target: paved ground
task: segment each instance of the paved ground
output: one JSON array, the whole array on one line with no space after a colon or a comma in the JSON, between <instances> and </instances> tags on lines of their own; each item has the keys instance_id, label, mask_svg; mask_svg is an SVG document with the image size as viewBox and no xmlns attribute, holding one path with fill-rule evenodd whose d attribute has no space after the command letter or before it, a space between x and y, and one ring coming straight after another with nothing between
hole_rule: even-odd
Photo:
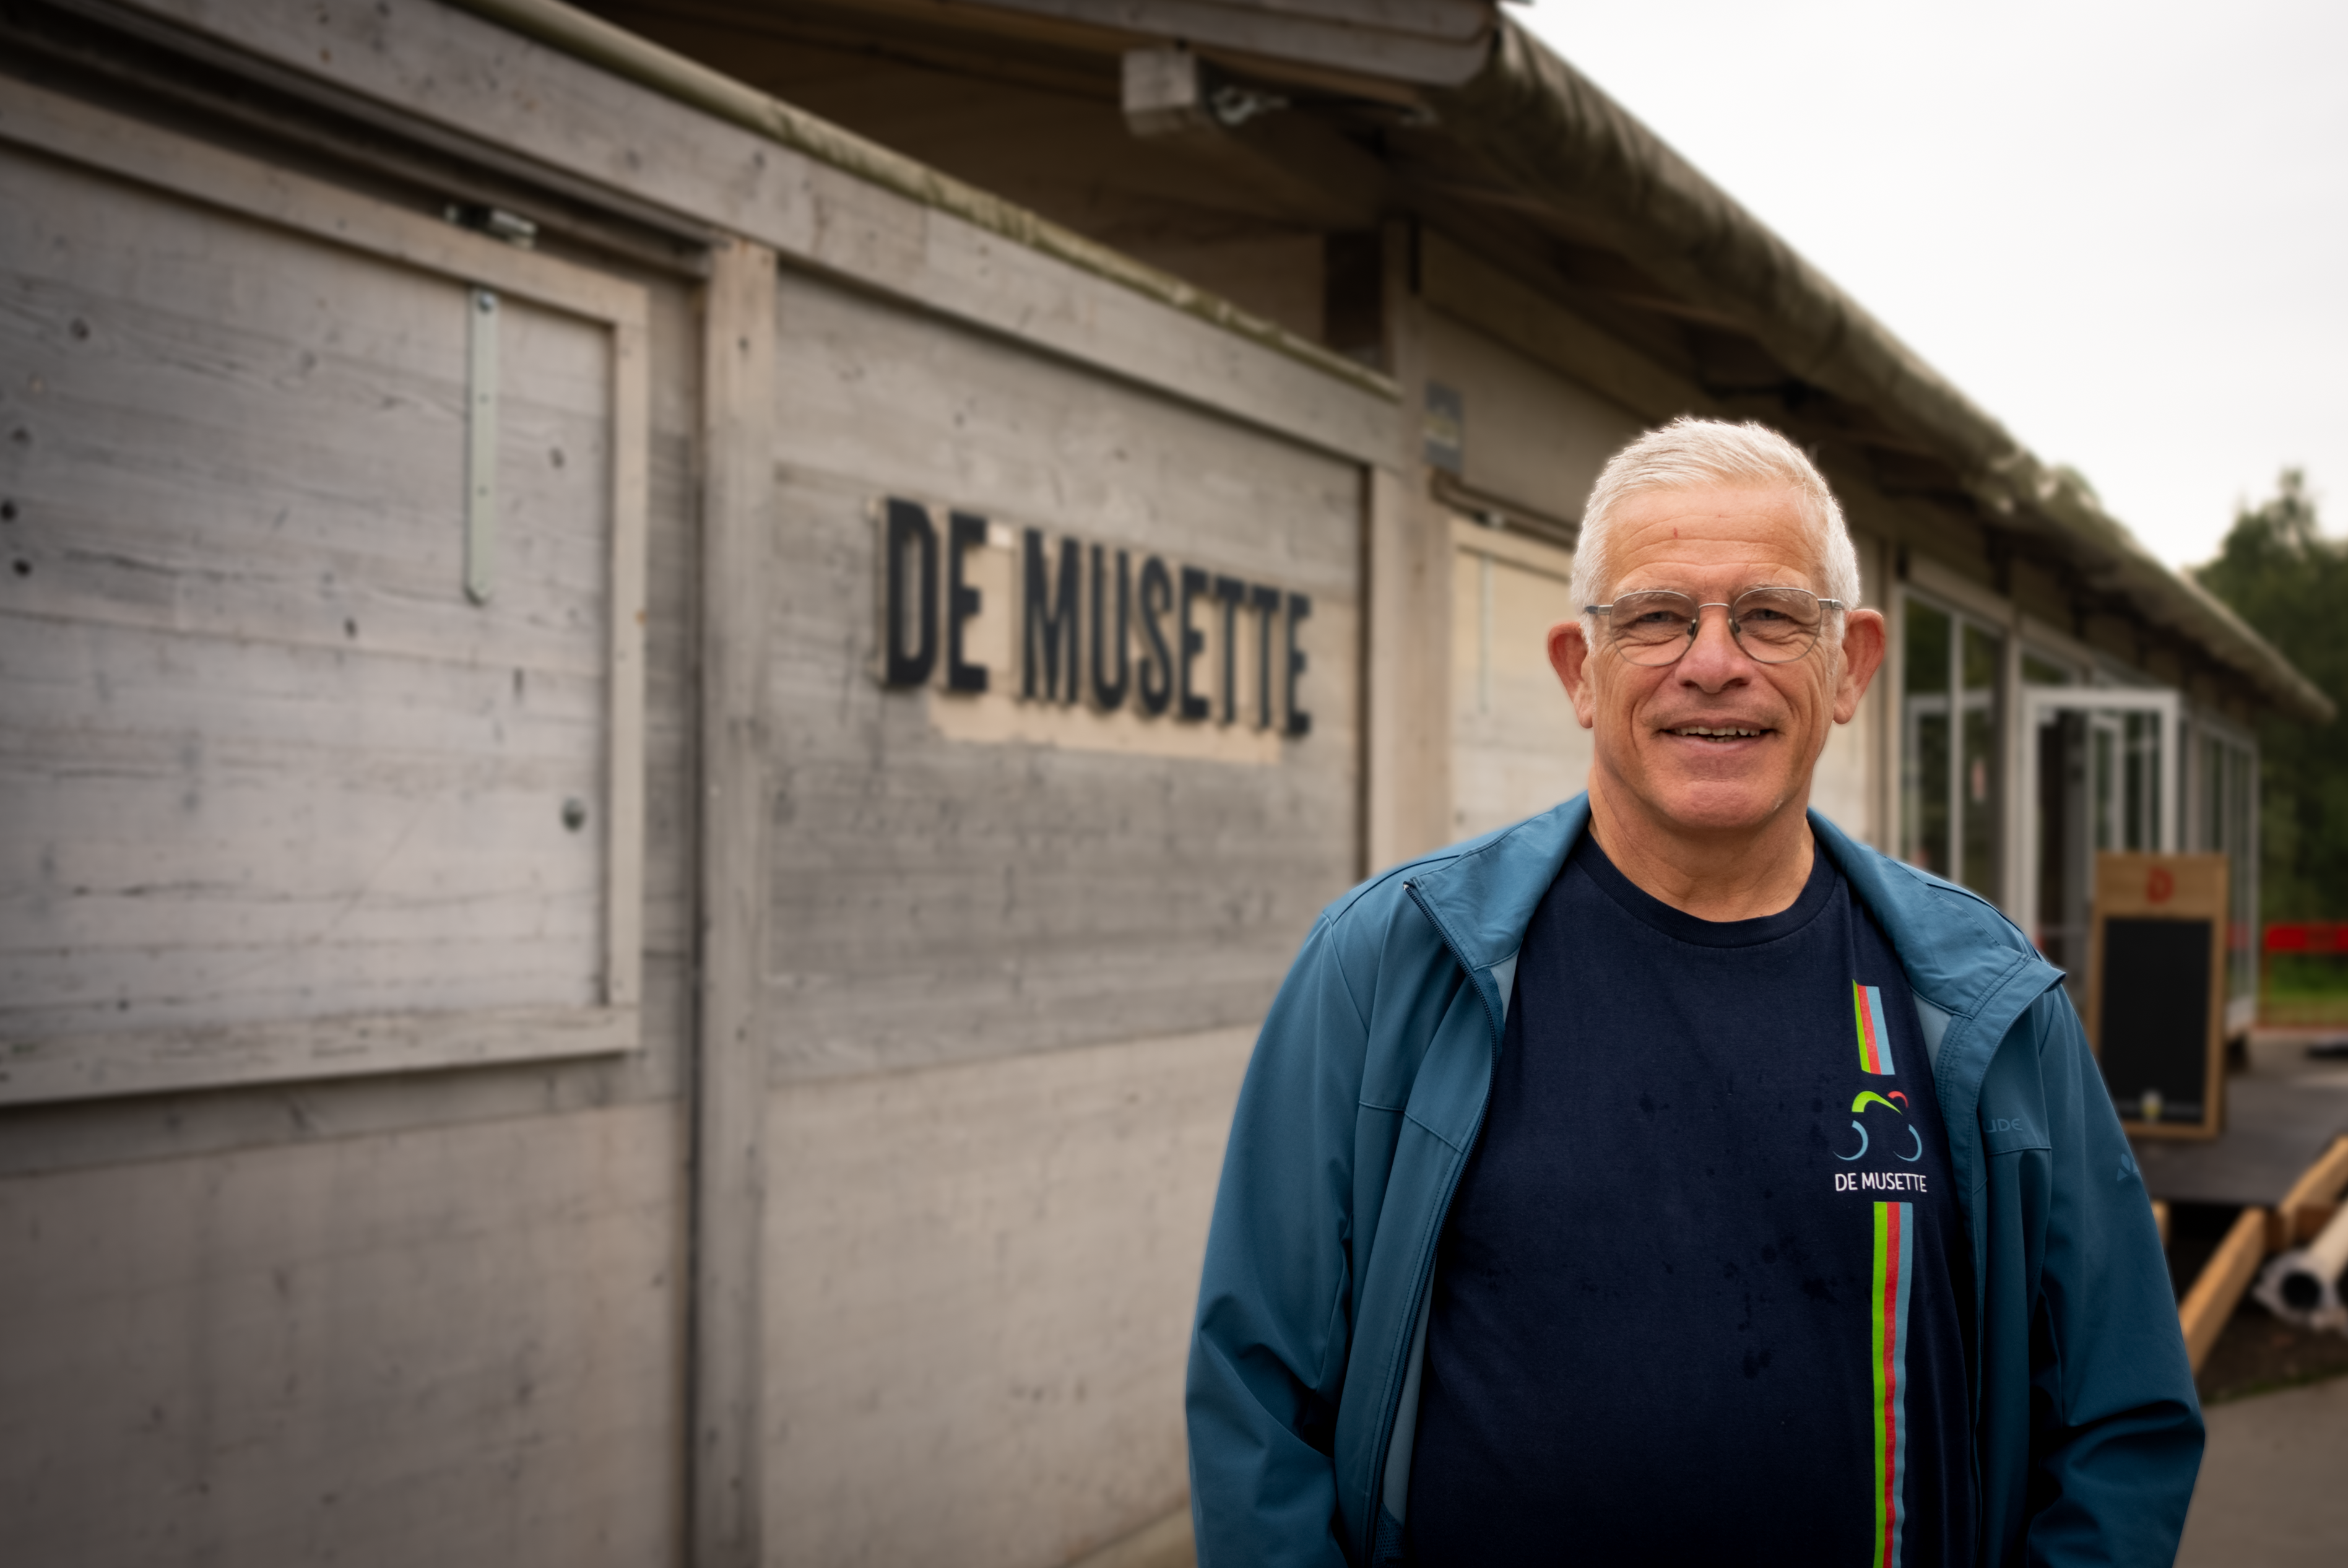
<instances>
[{"instance_id":1,"label":"paved ground","mask_svg":"<svg viewBox=\"0 0 2348 1568\"><path fill-rule=\"evenodd\" d=\"M2338 1568L2348 1562L2348 1376L2271 1392L2230 1396L2273 1383L2338 1373L2348 1367L2348 1339L2289 1328L2247 1300L2230 1323L2201 1373L2209 1441L2178 1563L2180 1568ZM2207 1143L2139 1141L2136 1147L2149 1191L2179 1205L2172 1261L2188 1277L2240 1204L2273 1204L2337 1131L2348 1130L2348 1061L2309 1056L2308 1046L2340 1031L2261 1031L2250 1043L2248 1061L2229 1078L2227 1132Z\"/></svg>"},{"instance_id":2,"label":"paved ground","mask_svg":"<svg viewBox=\"0 0 2348 1568\"><path fill-rule=\"evenodd\" d=\"M2219 1405L2208 1409L2209 1447L2177 1563L2182 1568L2336 1568L2348 1559L2348 1377Z\"/></svg>"}]
</instances>

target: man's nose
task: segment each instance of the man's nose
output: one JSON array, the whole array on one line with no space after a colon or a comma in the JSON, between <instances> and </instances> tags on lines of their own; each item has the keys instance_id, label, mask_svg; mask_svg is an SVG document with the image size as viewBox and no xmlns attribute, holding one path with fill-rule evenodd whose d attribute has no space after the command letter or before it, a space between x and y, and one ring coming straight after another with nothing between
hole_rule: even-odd
<instances>
[{"instance_id":1,"label":"man's nose","mask_svg":"<svg viewBox=\"0 0 2348 1568\"><path fill-rule=\"evenodd\" d=\"M1694 643L1678 663L1679 676L1705 690L1715 691L1749 676L1749 659L1732 634L1728 607L1725 604L1707 604L1698 610L1698 629Z\"/></svg>"}]
</instances>

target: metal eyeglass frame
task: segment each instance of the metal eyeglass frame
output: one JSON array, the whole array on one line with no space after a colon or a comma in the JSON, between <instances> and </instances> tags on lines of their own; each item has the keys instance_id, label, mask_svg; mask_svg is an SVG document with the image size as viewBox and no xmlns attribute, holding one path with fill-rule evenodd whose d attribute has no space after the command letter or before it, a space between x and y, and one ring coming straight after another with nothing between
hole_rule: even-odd
<instances>
[{"instance_id":1,"label":"metal eyeglass frame","mask_svg":"<svg viewBox=\"0 0 2348 1568\"><path fill-rule=\"evenodd\" d=\"M1685 639L1670 657L1651 662L1636 660L1622 651L1620 635L1610 635L1609 645L1631 664L1644 668L1668 667L1683 658L1700 634L1703 609L1719 607L1725 611L1732 640L1746 656L1762 665L1785 665L1798 662L1814 651L1824 636L1826 616L1822 614L1808 643L1797 654L1783 659L1764 658L1745 644L1735 607L1757 593L1787 592L1807 594L1824 611L1842 611L1848 607L1843 600L1823 597L1793 584L1756 584L1740 592L1734 602L1697 602L1688 621ZM1611 615L1620 600L1613 603L1583 605L1585 614ZM1690 600L1694 595L1661 589L1638 591Z\"/></svg>"}]
</instances>

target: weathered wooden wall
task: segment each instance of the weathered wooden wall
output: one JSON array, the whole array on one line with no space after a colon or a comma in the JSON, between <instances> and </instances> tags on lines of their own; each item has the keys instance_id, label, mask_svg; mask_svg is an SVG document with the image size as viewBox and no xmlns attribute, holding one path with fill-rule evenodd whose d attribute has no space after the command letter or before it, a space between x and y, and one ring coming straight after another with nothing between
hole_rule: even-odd
<instances>
[{"instance_id":1,"label":"weathered wooden wall","mask_svg":"<svg viewBox=\"0 0 2348 1568\"><path fill-rule=\"evenodd\" d=\"M1570 553L1523 536L1455 520L1450 528L1454 545L1452 640L1452 799L1454 831L1463 837L1499 828L1547 809L1585 788L1592 746L1547 656L1547 634L1553 626L1576 615L1568 590Z\"/></svg>"},{"instance_id":2,"label":"weathered wooden wall","mask_svg":"<svg viewBox=\"0 0 2348 1568\"><path fill-rule=\"evenodd\" d=\"M1253 1028L1316 910L1360 874L1358 614L1364 488L1359 466L803 274L785 273L777 306L776 554L767 701L771 738L768 1001L776 1089L767 1135L767 1534L788 1562L1049 1563L1137 1527L1179 1503L1186 1484L1179 1410L1186 1329L1221 1141ZM1230 725L1021 699L1013 554L994 543L972 552L983 604L969 645L991 668L983 696L877 682L877 501L892 495L986 516L1008 541L1027 527L1308 593L1305 737L1255 727L1252 643L1241 644L1241 714Z\"/></svg>"},{"instance_id":3,"label":"weathered wooden wall","mask_svg":"<svg viewBox=\"0 0 2348 1568\"><path fill-rule=\"evenodd\" d=\"M19 899L0 913L0 1028L15 1037L168 1024L214 1024L404 1009L592 1004L602 971L601 835L564 829L562 802L578 799L602 822L609 588L610 346L592 325L513 299L501 308L499 593L489 606L468 603L464 584L465 374L472 301L463 285L15 152L0 151L0 201L20 216L0 236L13 300L0 352L26 372L7 462L15 563L0 585L0 656L11 673L10 763L0 781Z\"/></svg>"},{"instance_id":4,"label":"weathered wooden wall","mask_svg":"<svg viewBox=\"0 0 2348 1568\"><path fill-rule=\"evenodd\" d=\"M669 1106L657 1104L309 1140L0 1179L0 1501L11 1561L55 1565L232 1563L644 1564L673 1560L677 1532L683 1139Z\"/></svg>"},{"instance_id":5,"label":"weathered wooden wall","mask_svg":"<svg viewBox=\"0 0 2348 1568\"><path fill-rule=\"evenodd\" d=\"M1566 521L1578 521L1591 486L1608 459L1646 428L1646 422L1612 399L1447 313L1438 300L1422 305L1426 376L1460 394L1464 408L1463 480L1478 492Z\"/></svg>"},{"instance_id":6,"label":"weathered wooden wall","mask_svg":"<svg viewBox=\"0 0 2348 1568\"><path fill-rule=\"evenodd\" d=\"M1188 1329L1223 1142L1253 1032L1247 1026L887 1074L804 1081L777 1090L768 1129L773 1189L768 1226L767 1532L773 1561L828 1564L957 1563L986 1568L1063 1563L1182 1505L1188 1477L1179 1413Z\"/></svg>"},{"instance_id":7,"label":"weathered wooden wall","mask_svg":"<svg viewBox=\"0 0 2348 1568\"><path fill-rule=\"evenodd\" d=\"M110 109L72 105L0 78L0 170L15 218L0 232L0 428L8 560L0 613L8 1039L54 1041L96 1000L109 1038L212 1020L211 1088L0 1109L0 1508L10 1559L49 1563L256 1562L643 1563L674 1559L681 1534L688 1142L678 1099L693 1016L693 538L699 367L691 289L673 276L605 273L591 293L637 299L649 521L644 681L651 699L635 765L645 869L625 925L643 993L626 1055L420 1074L244 1082L240 1030L299 1051L307 1020L364 1006L408 1009L428 1047L483 1003L592 1003L604 969L612 462L612 334L582 316L504 302L504 536L494 609L462 593L462 411L470 256L493 284L582 269L497 246L355 188L331 191ZM591 802L591 829L568 832L559 809L571 793Z\"/></svg>"},{"instance_id":8,"label":"weathered wooden wall","mask_svg":"<svg viewBox=\"0 0 2348 1568\"><path fill-rule=\"evenodd\" d=\"M1512 767L1457 655L1468 562L1417 449L1420 387L1447 377L1468 394L1470 482L1563 517L1629 424L1570 353L1517 351L1413 301L1401 230L1387 235L1394 387L1248 336L428 0L133 0L375 117L703 235L708 279L569 257L641 297L648 482L638 1022L630 1055L0 1109L0 1517L29 1562L1058 1563L1179 1504L1184 1332L1224 1130L1254 1026L1318 907L1372 864L1426 849L1531 800L1574 737L1484 791L1460 748ZM79 195L46 153L0 151L13 210L41 212L0 238L0 459L15 571L0 579L0 809L45 827L0 845L4 1004L78 1029L118 995L65 979L188 971L211 988L150 985L114 1018L299 1028L367 985L473 1006L588 1004L613 925L592 909L607 841L561 833L560 800L599 792L612 588L579 540L602 527L595 430L618 418L589 316L519 307L498 630L457 593L462 322L463 278L119 183L202 139L151 127ZM1023 702L1015 694L1012 542L1029 527L1305 593L1310 735ZM988 694L883 688L875 677L876 502L890 495L985 515L997 529L974 562ZM174 912L149 925L65 913L53 887L108 841L146 857L164 902L116 854L117 903ZM1532 550L1502 562L1509 624L1538 623L1560 561ZM367 187L366 201L492 262L409 193ZM1503 700L1561 706L1513 646ZM267 966L313 929L307 997ZM364 919L382 898L414 920L407 950ZM22 88L0 78L0 139L18 140Z\"/></svg>"},{"instance_id":9,"label":"weathered wooden wall","mask_svg":"<svg viewBox=\"0 0 2348 1568\"><path fill-rule=\"evenodd\" d=\"M376 106L609 185L617 200L689 208L755 242L726 241L712 282L613 269L642 293L649 361L641 1026L619 1057L221 1088L0 1109L0 1514L40 1561L1055 1562L1164 1513L1184 1489L1179 1396L1183 1339L1220 1142L1253 1024L1318 906L1359 874L1365 465L1390 441L1390 406L1356 386L428 4L151 8ZM57 263L36 231L16 278L120 297L61 314L29 284L10 296L8 413L169 295L173 267L209 245L234 309L201 313L159 375L75 392L116 428L84 441L86 472L18 490L19 580L36 590L114 573L66 606L0 603L19 655L146 623L228 662L157 727L208 736L218 707L275 689L244 677L308 623L324 629L316 726L290 723L264 786L298 795L346 754L352 785L444 805L500 743L517 659L460 629L464 279L209 208L174 230L151 211L180 199L107 184L42 206L94 223L113 271ZM975 702L872 679L873 505L885 493L1309 594L1308 736L1036 708L1007 696L1000 552L985 562L997 690ZM610 469L564 421L611 421L578 350L610 343L572 317L518 306L502 344L515 409L500 461L518 509L501 540L499 608L582 693L570 737L600 745L609 597L533 521L592 534L600 494L559 492ZM602 864L517 883L562 920L507 922L528 939L571 942L572 993L586 1001L609 926L592 904ZM417 742L455 781L380 767L430 683L345 673L403 626L386 653L456 682L456 709ZM454 835L434 874L452 906L516 859L530 821ZM61 810L59 763L92 731L71 693L8 762ZM228 854L331 813L268 813L194 841L157 817L132 822L167 854ZM174 917L143 934L161 952L234 939L196 876ZM482 952L457 920L420 935L509 986L542 972ZM237 532L261 500L315 498L331 530ZM519 783L598 795L600 753ZM195 157L180 129L121 139L122 159ZM210 493L142 469L158 452L215 473ZM77 534L72 507L142 485ZM23 902L7 915L52 940L56 926Z\"/></svg>"},{"instance_id":10,"label":"weathered wooden wall","mask_svg":"<svg viewBox=\"0 0 2348 1568\"><path fill-rule=\"evenodd\" d=\"M1359 468L1157 396L803 276L786 274L778 310L776 464L780 513L768 675L773 740L770 968L778 1075L793 1078L1216 1028L1259 1017L1316 911L1359 875L1358 619L1363 490ZM1311 663L1299 688L1313 726L1303 738L1266 737L1252 725L1253 672L1243 658L1239 721L1121 718L1018 697L1010 552L990 545L971 565L983 599L971 645L992 663L988 693L885 689L876 680L877 500L891 494L979 514L1005 525L1195 565L1312 596L1299 640ZM971 739L973 710L1030 711L1056 741ZM1147 748L1113 748L1118 726L1156 732ZM1247 760L1218 755L1236 740ZM1202 674L1220 656L1211 636Z\"/></svg>"}]
</instances>

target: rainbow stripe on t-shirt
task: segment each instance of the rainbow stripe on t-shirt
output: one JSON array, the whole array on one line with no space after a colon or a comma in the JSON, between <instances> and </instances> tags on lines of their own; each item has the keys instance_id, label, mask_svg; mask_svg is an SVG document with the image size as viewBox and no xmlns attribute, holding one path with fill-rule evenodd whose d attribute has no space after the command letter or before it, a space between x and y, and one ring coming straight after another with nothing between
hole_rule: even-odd
<instances>
[{"instance_id":1,"label":"rainbow stripe on t-shirt","mask_svg":"<svg viewBox=\"0 0 2348 1568\"><path fill-rule=\"evenodd\" d=\"M1884 1016L1879 987L1854 983L1853 987L1859 1063L1862 1072L1879 1076L1894 1076L1888 1026Z\"/></svg>"},{"instance_id":2,"label":"rainbow stripe on t-shirt","mask_svg":"<svg viewBox=\"0 0 2348 1568\"><path fill-rule=\"evenodd\" d=\"M1871 1422L1875 1527L1870 1562L1872 1568L1899 1568L1904 1513L1904 1481L1909 1439L1905 1402L1912 1243L1912 1203L1903 1202L1873 1203L1873 1259L1869 1315L1872 1377Z\"/></svg>"}]
</instances>

